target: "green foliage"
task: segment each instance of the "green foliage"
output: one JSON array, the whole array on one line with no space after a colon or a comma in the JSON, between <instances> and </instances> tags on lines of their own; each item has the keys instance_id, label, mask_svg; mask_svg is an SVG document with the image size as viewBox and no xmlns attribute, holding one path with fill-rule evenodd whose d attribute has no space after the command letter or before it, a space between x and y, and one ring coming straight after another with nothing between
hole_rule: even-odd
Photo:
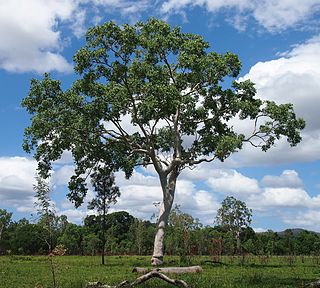
<instances>
[{"instance_id":1,"label":"green foliage","mask_svg":"<svg viewBox=\"0 0 320 288\"><path fill-rule=\"evenodd\" d=\"M171 255L179 255L181 264L187 264L188 260L188 256L190 256L193 242L193 236L197 233L193 233L201 228L202 226L198 219L195 219L190 215L181 211L180 206L176 205L172 210L169 217L169 227L168 236L165 243Z\"/></svg>"},{"instance_id":2,"label":"green foliage","mask_svg":"<svg viewBox=\"0 0 320 288\"><path fill-rule=\"evenodd\" d=\"M229 231L239 231L243 227L249 227L251 222L252 214L252 210L247 208L246 203L242 201L238 200L232 196L228 196L221 202L221 208L218 209L216 218L215 222L219 225L226 227Z\"/></svg>"},{"instance_id":3,"label":"green foliage","mask_svg":"<svg viewBox=\"0 0 320 288\"><path fill-rule=\"evenodd\" d=\"M88 209L95 210L102 216L104 221L108 210L110 208L110 204L113 204L117 202L117 198L121 195L119 189L115 184L115 179L114 175L109 168L101 168L97 171L91 175L92 183L95 193L96 191L96 196L90 201L88 205Z\"/></svg>"},{"instance_id":4,"label":"green foliage","mask_svg":"<svg viewBox=\"0 0 320 288\"><path fill-rule=\"evenodd\" d=\"M62 245L67 249L67 253L70 255L82 255L83 253L83 244L84 246L83 240L84 236L86 233L85 228L75 224L69 223L68 222L64 230L60 235L58 239L58 243Z\"/></svg>"},{"instance_id":5,"label":"green foliage","mask_svg":"<svg viewBox=\"0 0 320 288\"><path fill-rule=\"evenodd\" d=\"M117 26L113 21L91 28L86 32L86 45L74 55L75 71L80 76L67 91L62 91L60 82L45 74L42 80L32 79L29 95L23 100L22 105L31 114L31 125L25 129L24 146L25 151L30 152L34 149L40 175L47 177L52 167L52 162L58 159L66 149L72 152L76 168L69 184L70 192L69 197L77 206L81 205L87 190L85 179L91 171L96 172L107 163L115 170L122 169L129 178L135 166L153 164L159 174L167 176L172 172L177 176L185 167L216 159L225 160L228 156L242 148L244 141L260 147L265 151L273 145L276 140L283 136L294 146L301 140L300 131L304 126L304 121L296 118L291 104L278 105L272 102L264 102L256 98L254 84L248 80L242 82L232 81L239 73L241 64L237 56L229 52L222 54L209 51L209 45L201 36L182 32L179 27L172 27L163 21L152 18L145 23L139 22L134 25ZM238 134L228 122L235 118L257 120L253 135ZM186 136L193 136L193 142L187 146L184 141ZM124 115L130 119L130 129L122 121ZM231 87L227 88L222 83L226 79L232 82ZM163 160L160 153L169 153L168 161Z\"/></svg>"},{"instance_id":6,"label":"green foliage","mask_svg":"<svg viewBox=\"0 0 320 288\"><path fill-rule=\"evenodd\" d=\"M95 171L91 176L92 184L96 194L95 198L90 201L88 205L88 209L95 210L100 214L101 226L100 224L101 236L98 242L96 239L91 237L88 242L90 247L94 247L101 242L102 259L102 263L104 266L104 254L105 250L106 236L105 238L107 228L106 225L106 216L111 204L116 203L117 199L120 195L119 188L115 184L115 180L114 175L109 167L106 166ZM97 252L92 248L92 253L93 255Z\"/></svg>"},{"instance_id":7,"label":"green foliage","mask_svg":"<svg viewBox=\"0 0 320 288\"><path fill-rule=\"evenodd\" d=\"M127 238L131 227L135 221L135 218L126 211L119 211L106 215L105 227L108 235L112 235L119 242ZM95 234L99 234L100 229L102 220L100 215L88 215L84 220L84 224L87 229Z\"/></svg>"},{"instance_id":8,"label":"green foliage","mask_svg":"<svg viewBox=\"0 0 320 288\"><path fill-rule=\"evenodd\" d=\"M167 255L177 255L190 260L189 256L202 255L220 256L225 255L233 255L235 250L235 234L222 226L208 227L203 227L196 219L180 210L174 209L171 215L165 243ZM246 254L261 255L316 255L320 255L320 235L314 232L302 230L296 232L290 231L278 233L270 230L262 233L256 233L250 227L241 229L240 235L242 251ZM149 255L153 248L153 237L157 225L148 221L139 220L124 211L107 214L106 229L106 250L110 255L129 254ZM52 236L53 246L62 245L66 248L69 255L89 255L101 253L101 216L92 215L85 217L84 226L66 222L66 218L60 215L53 226ZM43 240L44 227L40 220L38 223L31 223L24 218L16 222L11 220L4 231L0 242L2 254L18 255L43 254L48 254L48 247Z\"/></svg>"},{"instance_id":9,"label":"green foliage","mask_svg":"<svg viewBox=\"0 0 320 288\"><path fill-rule=\"evenodd\" d=\"M4 252L5 250L5 248L3 246L2 240L4 233L5 235L6 230L10 224L11 222L12 213L10 213L6 210L4 209L0 209L0 254Z\"/></svg>"},{"instance_id":10,"label":"green foliage","mask_svg":"<svg viewBox=\"0 0 320 288\"><path fill-rule=\"evenodd\" d=\"M221 208L218 209L215 222L223 227L229 231L237 241L236 249L239 254L241 247L241 232L242 228L249 227L251 222L252 214L252 210L247 208L246 203L242 201L238 200L232 196L228 196L222 201Z\"/></svg>"},{"instance_id":11,"label":"green foliage","mask_svg":"<svg viewBox=\"0 0 320 288\"><path fill-rule=\"evenodd\" d=\"M88 234L84 236L83 240L84 252L86 255L90 255L92 256L97 255L97 254L101 247L101 239L94 234Z\"/></svg>"}]
</instances>

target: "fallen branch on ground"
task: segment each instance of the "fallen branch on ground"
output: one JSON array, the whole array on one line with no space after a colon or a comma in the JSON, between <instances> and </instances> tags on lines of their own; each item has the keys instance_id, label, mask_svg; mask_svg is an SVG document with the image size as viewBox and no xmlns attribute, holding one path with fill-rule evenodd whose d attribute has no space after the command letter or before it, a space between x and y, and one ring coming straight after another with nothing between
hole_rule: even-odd
<instances>
[{"instance_id":1,"label":"fallen branch on ground","mask_svg":"<svg viewBox=\"0 0 320 288\"><path fill-rule=\"evenodd\" d=\"M86 287L87 288L114 288L129 287L133 287L140 284L145 282L150 279L155 277L163 280L170 284L186 288L190 288L189 287L185 281L181 280L172 279L165 275L156 271L152 271L148 273L137 278L134 282L130 283L129 281L124 281L120 283L121 284L115 286L103 285L102 283L98 282L89 282Z\"/></svg>"},{"instance_id":2,"label":"fallen branch on ground","mask_svg":"<svg viewBox=\"0 0 320 288\"><path fill-rule=\"evenodd\" d=\"M135 267L132 272L143 273L153 272L154 271L164 273L176 274L193 273L198 273L202 272L202 268L199 266L190 266L188 267L176 267L158 268L153 269L147 268Z\"/></svg>"}]
</instances>

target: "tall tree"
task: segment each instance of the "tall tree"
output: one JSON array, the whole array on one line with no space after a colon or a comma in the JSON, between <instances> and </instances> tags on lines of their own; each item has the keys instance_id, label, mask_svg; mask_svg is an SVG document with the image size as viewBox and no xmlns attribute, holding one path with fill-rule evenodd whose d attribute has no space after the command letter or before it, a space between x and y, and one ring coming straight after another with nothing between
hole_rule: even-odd
<instances>
[{"instance_id":1,"label":"tall tree","mask_svg":"<svg viewBox=\"0 0 320 288\"><path fill-rule=\"evenodd\" d=\"M239 254L241 245L241 240L240 235L242 228L249 227L252 219L252 210L247 207L245 202L238 200L232 196L228 196L221 202L221 208L217 211L216 220L215 222L219 225L226 227L230 231L232 232L236 239L236 243L237 243L236 247Z\"/></svg>"},{"instance_id":2,"label":"tall tree","mask_svg":"<svg viewBox=\"0 0 320 288\"><path fill-rule=\"evenodd\" d=\"M265 151L273 145L281 136L285 136L291 145L295 145L301 140L300 131L304 126L304 120L296 118L291 104L278 105L270 101L263 102L255 97L256 91L253 83L248 80L242 82L233 81L230 88L222 81L238 77L241 65L237 56L229 52L222 55L217 53L208 51L209 45L201 36L182 32L179 27L172 27L163 21L152 18L146 22L120 26L110 22L89 29L86 34L86 45L74 55L75 71L80 76L67 91L63 91L60 86L60 82L45 74L43 80L32 79L29 95L21 103L31 115L32 124L25 131L24 148L28 153L35 149L35 158L38 162L38 169L41 175L48 176L53 161L58 159L65 150L69 150L73 155L76 168L69 184L70 191L69 197L78 207L82 202L87 190L85 178L93 171L99 171L99 167L106 163L124 171L128 178L136 165L152 165L158 174L164 200L160 206L152 263L156 265L163 262L163 239L169 215L174 199L177 178L184 168L216 160L223 161L233 153L241 149L244 143L249 143ZM234 119L251 119L253 124L253 132L247 135L236 133L230 121Z\"/></svg>"},{"instance_id":3,"label":"tall tree","mask_svg":"<svg viewBox=\"0 0 320 288\"><path fill-rule=\"evenodd\" d=\"M92 184L96 193L96 197L88 204L88 208L96 210L101 216L101 235L102 265L106 264L105 263L105 249L106 239L105 235L107 227L106 226L106 219L107 213L112 203L116 203L117 199L120 195L119 188L115 184L115 178L112 172L109 167L105 166L104 168L100 168L99 170L92 174Z\"/></svg>"},{"instance_id":4,"label":"tall tree","mask_svg":"<svg viewBox=\"0 0 320 288\"><path fill-rule=\"evenodd\" d=\"M37 208L37 213L40 217L38 223L42 229L43 233L42 234L42 238L48 246L48 252L51 253L53 248L53 239L55 216L55 210L54 206L51 201L50 196L50 188L48 183L43 178L38 175L35 179L36 179L36 184L34 184L33 188L36 194L35 195L36 200L35 204Z\"/></svg>"}]
</instances>

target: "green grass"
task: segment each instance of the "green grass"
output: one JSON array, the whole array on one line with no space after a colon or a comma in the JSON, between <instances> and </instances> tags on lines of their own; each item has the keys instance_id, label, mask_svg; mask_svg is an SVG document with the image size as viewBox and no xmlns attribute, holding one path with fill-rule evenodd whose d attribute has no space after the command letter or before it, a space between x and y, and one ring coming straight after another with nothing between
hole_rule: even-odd
<instances>
[{"instance_id":1,"label":"green grass","mask_svg":"<svg viewBox=\"0 0 320 288\"><path fill-rule=\"evenodd\" d=\"M185 280L191 287L198 288L206 287L211 288L235 287L239 288L254 287L264 287L268 288L281 287L303 287L306 283L320 278L320 264L317 264L314 258L305 256L303 264L301 257L296 257L294 263L290 263L290 259L283 257L276 257L270 258L265 264L259 257L250 257L245 259L245 264L241 265L239 257L223 257L222 264L206 262L210 257L196 257L191 260L190 265L201 265L205 271L199 274L174 275L170 277ZM126 279L132 281L138 276L131 272L133 267L137 266L142 267L149 267L150 257L144 256L119 256L107 257L107 266L100 265L100 257L76 256L63 256L61 257L54 257L55 267L57 277L58 287L63 288L80 288L84 287L86 282L91 281L98 281L109 284L117 284ZM47 288L52 287L51 280L51 272L49 262L47 256L0 256L0 287L3 288L30 288ZM172 286L158 279L153 279L138 287L152 288L151 287L163 288ZM166 260L169 266L180 266L179 258L175 257L167 257Z\"/></svg>"}]
</instances>

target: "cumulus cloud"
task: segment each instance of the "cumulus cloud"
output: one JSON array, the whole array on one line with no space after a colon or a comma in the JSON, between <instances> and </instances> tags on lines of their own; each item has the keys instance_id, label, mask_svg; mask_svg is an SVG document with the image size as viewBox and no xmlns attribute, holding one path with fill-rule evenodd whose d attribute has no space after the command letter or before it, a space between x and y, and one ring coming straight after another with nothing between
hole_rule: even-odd
<instances>
[{"instance_id":1,"label":"cumulus cloud","mask_svg":"<svg viewBox=\"0 0 320 288\"><path fill-rule=\"evenodd\" d=\"M278 103L293 103L298 116L303 117L307 123L307 130L316 130L320 128L317 122L317 114L318 112L317 105L320 101L318 92L320 87L319 78L320 80L320 72L318 68L320 63L320 36L316 36L302 44L296 45L292 50L281 54L283 57L274 60L263 62L259 62L252 67L247 75L239 80L250 79L256 84L259 98L266 100L272 100Z\"/></svg>"},{"instance_id":2,"label":"cumulus cloud","mask_svg":"<svg viewBox=\"0 0 320 288\"><path fill-rule=\"evenodd\" d=\"M223 10L223 11L234 10L235 13L231 20L229 18L228 22L231 22L234 26L240 30L243 30L247 22L250 17L254 18L260 25L269 31L273 32L278 31L304 23L314 15L316 15L320 10L320 4L319 0L308 0L304 1L296 0L281 0L283 1L271 0L254 1L246 0L242 1L236 0L184 0L166 0L161 7L161 12L165 14L183 13L187 8L201 7L212 13L216 13Z\"/></svg>"},{"instance_id":3,"label":"cumulus cloud","mask_svg":"<svg viewBox=\"0 0 320 288\"><path fill-rule=\"evenodd\" d=\"M320 207L320 195L312 196L303 188L303 182L299 177L296 171L290 170L284 170L280 176L268 175L264 176L260 183L265 187L261 189L261 193L257 194L250 195L247 199L248 204L253 208L260 211L267 210L271 210L286 209L286 208L293 209L314 209Z\"/></svg>"},{"instance_id":4,"label":"cumulus cloud","mask_svg":"<svg viewBox=\"0 0 320 288\"><path fill-rule=\"evenodd\" d=\"M29 196L33 194L33 186L35 177L36 169L36 162L23 157L0 157L0 200L23 198Z\"/></svg>"},{"instance_id":5,"label":"cumulus cloud","mask_svg":"<svg viewBox=\"0 0 320 288\"><path fill-rule=\"evenodd\" d=\"M311 198L305 190L298 188L289 188L285 187L283 188L266 188L264 192L258 197L252 197L258 202L253 206L260 206L273 207L277 206L288 207L305 207L311 205Z\"/></svg>"},{"instance_id":6,"label":"cumulus cloud","mask_svg":"<svg viewBox=\"0 0 320 288\"><path fill-rule=\"evenodd\" d=\"M28 213L33 213L36 211L35 204L36 200L33 186L36 182L35 180L37 164L35 160L22 157L0 157L0 200L3 207L14 208L19 212ZM66 185L73 170L72 166L65 165L61 167L53 173L53 177L49 180L52 187L53 192L57 192L55 189L56 185Z\"/></svg>"},{"instance_id":7,"label":"cumulus cloud","mask_svg":"<svg viewBox=\"0 0 320 288\"><path fill-rule=\"evenodd\" d=\"M212 171L211 170L208 180L206 181L207 185L213 189L217 192L228 194L232 194L239 195L248 194L259 193L260 189L257 180L252 178L247 177L243 175L235 170L229 169L231 170L223 170L217 169Z\"/></svg>"},{"instance_id":8,"label":"cumulus cloud","mask_svg":"<svg viewBox=\"0 0 320 288\"><path fill-rule=\"evenodd\" d=\"M35 177L36 169L36 161L28 159L24 157L0 157L0 199L2 207L8 207L17 209L18 212L29 212L34 211L34 201L35 203L33 187Z\"/></svg>"},{"instance_id":9,"label":"cumulus cloud","mask_svg":"<svg viewBox=\"0 0 320 288\"><path fill-rule=\"evenodd\" d=\"M10 1L2 1L0 4L0 36L3 40L0 44L0 67L8 71L15 72L21 72L30 71L43 72L52 70L56 70L60 72L69 72L72 68L71 64L60 54L63 44L63 40L60 32L56 28L59 22L69 20L73 12L76 8L76 1L70 0L52 1L35 0L25 1L14 0Z\"/></svg>"},{"instance_id":10,"label":"cumulus cloud","mask_svg":"<svg viewBox=\"0 0 320 288\"><path fill-rule=\"evenodd\" d=\"M284 0L280 1L274 0L266 0L262 1L257 1L253 10L253 17L262 25L269 30L273 31L278 30L283 30L287 28L287 27L291 27L308 18L320 11L320 2L317 0L307 0L303 1L297 0Z\"/></svg>"},{"instance_id":11,"label":"cumulus cloud","mask_svg":"<svg viewBox=\"0 0 320 288\"><path fill-rule=\"evenodd\" d=\"M159 208L157 204L162 201L162 193L158 177L153 175L146 175L136 170L130 180L121 179L122 173L117 173L116 177L116 181L120 188L121 194L117 204L112 207L111 211L125 210L135 216L140 218L149 219L153 214L157 215ZM181 206L181 209L185 212L190 214L196 218L199 218L202 223L207 224L211 224L219 204L210 192L196 188L198 187L191 181L183 179L178 181L177 184L175 199L175 203Z\"/></svg>"},{"instance_id":12,"label":"cumulus cloud","mask_svg":"<svg viewBox=\"0 0 320 288\"><path fill-rule=\"evenodd\" d=\"M320 212L316 210L307 210L309 211L300 212L294 215L286 215L283 220L292 227L301 227L309 229L315 231L320 231Z\"/></svg>"},{"instance_id":13,"label":"cumulus cloud","mask_svg":"<svg viewBox=\"0 0 320 288\"><path fill-rule=\"evenodd\" d=\"M97 19L101 19L100 14L105 13L116 12L134 21L138 20L138 15L149 7L150 2L146 0L135 1L117 0L36 0L21 1L19 0L12 0L8 1L1 1L0 6L0 36L2 40L0 44L0 68L12 72L21 72L34 71L40 73L54 71L67 73L72 71L73 67L69 60L63 56L62 52L70 39L63 35L66 28L71 30L76 37L82 37L89 25L97 24Z\"/></svg>"},{"instance_id":14,"label":"cumulus cloud","mask_svg":"<svg viewBox=\"0 0 320 288\"><path fill-rule=\"evenodd\" d=\"M65 165L53 172L51 179L52 184L55 185L67 185L71 177L74 173L74 166L72 165Z\"/></svg>"},{"instance_id":15,"label":"cumulus cloud","mask_svg":"<svg viewBox=\"0 0 320 288\"><path fill-rule=\"evenodd\" d=\"M292 103L297 116L305 119L306 123L306 127L302 132L302 142L296 147L290 148L286 140L282 139L272 148L266 153L254 148L249 145L245 145L243 150L231 157L233 162L241 166L257 166L298 161L302 162L306 161L317 160L320 153L320 127L318 123L318 108L320 105L320 99L319 95L320 87L320 71L318 67L320 66L320 36L316 36L304 43L295 46L291 50L281 54L279 58L274 60L256 63L250 70L251 71L239 80L250 79L256 84L257 96L264 100L271 100L277 103ZM241 125L238 131L250 133L253 125Z\"/></svg>"},{"instance_id":16,"label":"cumulus cloud","mask_svg":"<svg viewBox=\"0 0 320 288\"><path fill-rule=\"evenodd\" d=\"M303 182L296 171L292 170L284 170L280 176L267 175L263 177L262 181L261 179L261 184L266 187L275 188L280 188L284 187L291 188L298 188L303 186Z\"/></svg>"},{"instance_id":17,"label":"cumulus cloud","mask_svg":"<svg viewBox=\"0 0 320 288\"><path fill-rule=\"evenodd\" d=\"M139 14L148 9L151 5L151 1L147 0L139 0L135 1L125 0L91 0L92 4L105 7L124 15L132 17L131 20L136 20L139 16Z\"/></svg>"},{"instance_id":18,"label":"cumulus cloud","mask_svg":"<svg viewBox=\"0 0 320 288\"><path fill-rule=\"evenodd\" d=\"M67 216L68 221L73 223L77 223L80 224L88 214L87 210L84 208L80 209L70 208L71 209L60 210L56 211L58 216L63 215Z\"/></svg>"}]
</instances>

